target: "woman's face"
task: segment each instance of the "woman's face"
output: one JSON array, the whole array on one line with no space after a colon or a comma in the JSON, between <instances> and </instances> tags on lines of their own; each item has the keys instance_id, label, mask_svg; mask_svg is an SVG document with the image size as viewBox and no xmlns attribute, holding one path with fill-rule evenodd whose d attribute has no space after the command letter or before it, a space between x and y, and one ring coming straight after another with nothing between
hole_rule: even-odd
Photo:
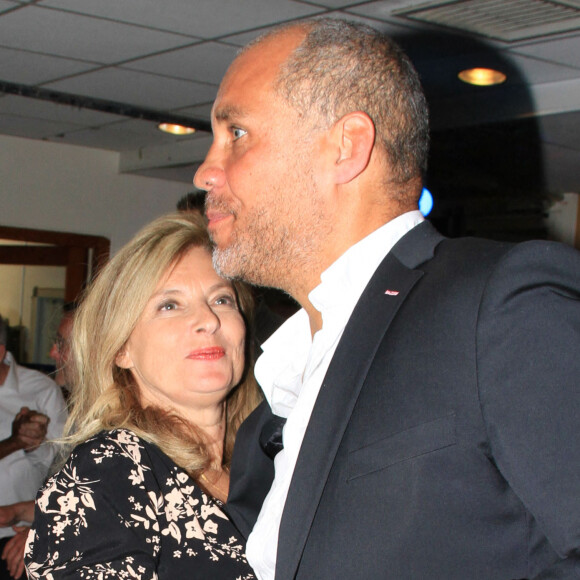
<instances>
[{"instance_id":1,"label":"woman's face","mask_svg":"<svg viewBox=\"0 0 580 580\"><path fill-rule=\"evenodd\" d=\"M124 348L117 358L117 365L130 369L138 385L144 404L148 403L167 409L176 409L183 417L190 417L200 410L209 409L222 403L228 393L240 380L243 372L245 325L237 306L235 293L230 283L218 276L213 268L210 254L205 248L195 247L189 251L165 273L150 299Z\"/></svg>"}]
</instances>

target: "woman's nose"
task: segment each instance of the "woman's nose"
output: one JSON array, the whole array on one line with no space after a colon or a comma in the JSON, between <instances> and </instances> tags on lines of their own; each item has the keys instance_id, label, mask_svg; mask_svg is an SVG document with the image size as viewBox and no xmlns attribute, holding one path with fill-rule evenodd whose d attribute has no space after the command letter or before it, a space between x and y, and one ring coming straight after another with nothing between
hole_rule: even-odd
<instances>
[{"instance_id":1,"label":"woman's nose","mask_svg":"<svg viewBox=\"0 0 580 580\"><path fill-rule=\"evenodd\" d=\"M196 332L207 332L212 334L220 328L220 320L216 313L211 308L209 305L204 305L197 310L194 316L193 327Z\"/></svg>"}]
</instances>

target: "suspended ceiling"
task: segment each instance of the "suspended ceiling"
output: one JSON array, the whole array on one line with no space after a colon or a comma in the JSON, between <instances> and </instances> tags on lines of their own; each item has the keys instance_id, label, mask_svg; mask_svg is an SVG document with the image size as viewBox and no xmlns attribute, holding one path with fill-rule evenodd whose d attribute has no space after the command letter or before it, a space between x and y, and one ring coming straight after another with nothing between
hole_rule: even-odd
<instances>
[{"instance_id":1,"label":"suspended ceiling","mask_svg":"<svg viewBox=\"0 0 580 580\"><path fill-rule=\"evenodd\" d=\"M542 163L542 189L550 193L580 190L580 0L462 0L454 2L420 2L409 0L379 0L368 2L341 0L38 0L34 1L0 0L0 89L0 134L116 151L120 152L120 170L188 182L208 147L212 136L203 130L190 137L174 137L156 130L155 116L165 114L207 127L211 105L222 75L240 47L276 23L309 17L330 16L365 22L397 38L410 55L420 73L429 98L434 136L434 174L461 173L461 167L448 161L471 140L470 147L478 146L472 130L482 128L495 153L517 135L525 137L504 155L508 166ZM493 66L507 73L507 82L496 88L469 87L457 80L457 72L471 66Z\"/></svg>"}]
</instances>

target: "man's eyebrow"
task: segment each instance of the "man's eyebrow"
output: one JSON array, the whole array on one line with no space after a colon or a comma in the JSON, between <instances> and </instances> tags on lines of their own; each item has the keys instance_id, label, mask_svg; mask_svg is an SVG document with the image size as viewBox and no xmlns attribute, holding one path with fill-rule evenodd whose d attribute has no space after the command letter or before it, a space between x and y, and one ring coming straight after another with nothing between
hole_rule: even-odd
<instances>
[{"instance_id":1,"label":"man's eyebrow","mask_svg":"<svg viewBox=\"0 0 580 580\"><path fill-rule=\"evenodd\" d=\"M244 111L239 107L235 105L225 105L216 109L214 114L216 121L225 122L229 121L233 118L239 118L244 116Z\"/></svg>"}]
</instances>

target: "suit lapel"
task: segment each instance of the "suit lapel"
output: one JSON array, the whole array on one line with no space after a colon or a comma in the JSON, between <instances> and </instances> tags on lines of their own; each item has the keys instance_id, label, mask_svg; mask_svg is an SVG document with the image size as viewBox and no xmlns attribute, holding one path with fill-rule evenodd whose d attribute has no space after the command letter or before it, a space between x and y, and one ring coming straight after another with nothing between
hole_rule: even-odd
<instances>
[{"instance_id":1,"label":"suit lapel","mask_svg":"<svg viewBox=\"0 0 580 580\"><path fill-rule=\"evenodd\" d=\"M247 538L255 523L264 500L271 486L274 476L274 469L273 462L262 450L259 440L259 436L264 426L273 416L267 401L263 401L246 420L239 429L236 438L235 447L230 469L230 487L226 506L226 510L242 535Z\"/></svg>"},{"instance_id":2,"label":"suit lapel","mask_svg":"<svg viewBox=\"0 0 580 580\"><path fill-rule=\"evenodd\" d=\"M405 236L392 250L379 267L363 293L346 327L322 385L302 444L281 521L277 557L276 580L285 580L295 577L308 535L326 482L339 446L370 366L381 341L398 309L423 273L418 270L410 269L433 255L434 246L441 238L429 224L422 224Z\"/></svg>"}]
</instances>

